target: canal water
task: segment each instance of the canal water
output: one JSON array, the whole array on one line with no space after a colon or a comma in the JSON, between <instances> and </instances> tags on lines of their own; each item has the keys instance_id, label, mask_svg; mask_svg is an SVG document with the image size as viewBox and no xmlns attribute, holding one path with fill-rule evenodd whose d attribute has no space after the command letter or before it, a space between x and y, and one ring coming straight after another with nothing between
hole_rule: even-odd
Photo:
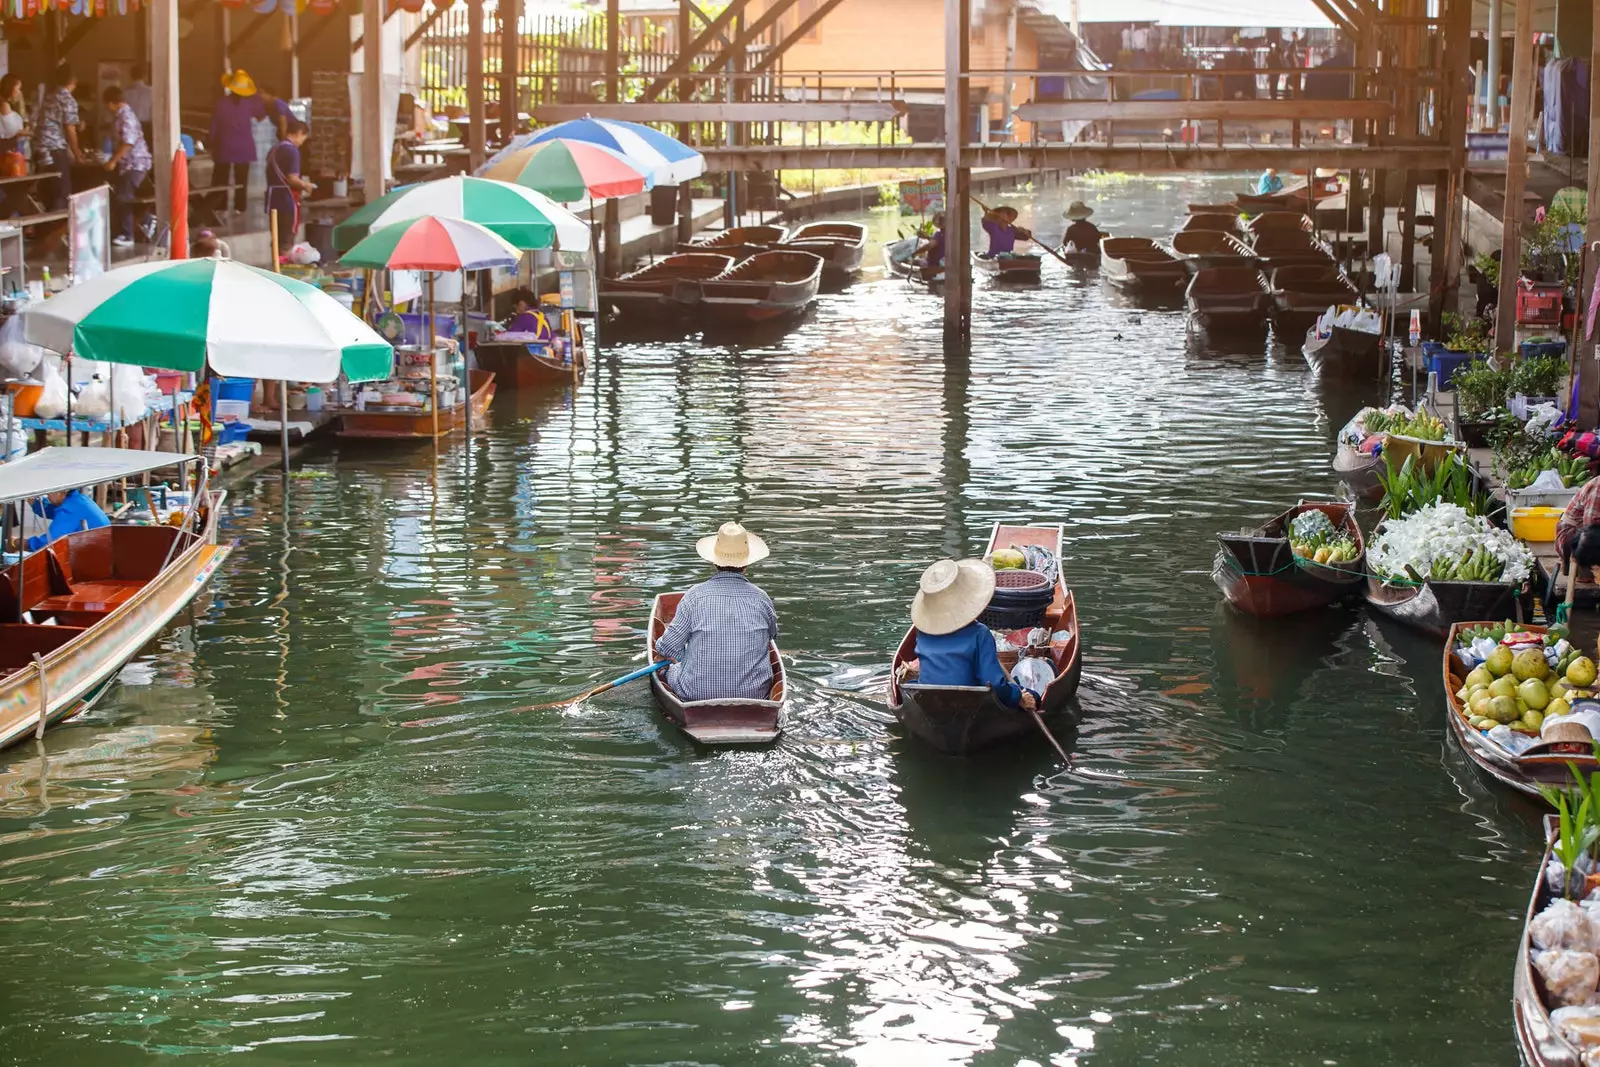
<instances>
[{"instance_id":1,"label":"canal water","mask_svg":"<svg viewBox=\"0 0 1600 1067\"><path fill-rule=\"evenodd\" d=\"M786 336L617 342L579 389L499 396L491 426L468 447L331 447L310 454L292 481L266 475L232 490L224 533L238 545L193 618L145 651L93 712L0 759L0 903L5 1061L107 1065L252 1051L249 1063L828 1064L1511 1064L1510 967L1537 851L1536 813L1478 778L1446 739L1437 648L1346 607L1261 626L1224 609L1208 574L1216 531L1248 525L1298 499L1337 492L1328 464L1334 429L1367 396L1321 392L1291 343L1189 335L1181 309L1146 307L1051 261L1039 289L1000 291L978 281L971 358L943 356L938 298L872 271ZM1075 771L1062 771L1041 743L962 762L909 743L877 702L920 570L938 556L977 553L996 519L1062 521L1086 649ZM635 668L651 597L702 577L693 538L739 517L773 546L753 575L776 599L794 688L789 733L768 751L701 752L665 724L642 684L563 709L523 710ZM1060 208L1080 196L1115 233L1167 234L1191 200L1218 200L1234 181L1087 180L1008 196L1042 234L1061 232Z\"/></svg>"}]
</instances>

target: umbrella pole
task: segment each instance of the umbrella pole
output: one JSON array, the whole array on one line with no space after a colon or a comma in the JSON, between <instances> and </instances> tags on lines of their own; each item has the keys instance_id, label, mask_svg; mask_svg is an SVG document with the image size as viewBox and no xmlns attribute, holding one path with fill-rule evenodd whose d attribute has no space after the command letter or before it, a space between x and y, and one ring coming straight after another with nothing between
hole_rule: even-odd
<instances>
[{"instance_id":1,"label":"umbrella pole","mask_svg":"<svg viewBox=\"0 0 1600 1067\"><path fill-rule=\"evenodd\" d=\"M64 358L66 365L66 383L67 387L66 398L66 432L67 446L71 447L74 427L73 412L73 392L72 355L69 351Z\"/></svg>"},{"instance_id":2,"label":"umbrella pole","mask_svg":"<svg viewBox=\"0 0 1600 1067\"><path fill-rule=\"evenodd\" d=\"M433 435L436 443L439 436L439 398L437 376L437 359L434 343L435 326L434 317L434 289L433 272L429 272L427 281L428 295L427 334L424 339L430 367L431 406L433 415ZM467 404L470 408L470 394Z\"/></svg>"},{"instance_id":3,"label":"umbrella pole","mask_svg":"<svg viewBox=\"0 0 1600 1067\"><path fill-rule=\"evenodd\" d=\"M282 470L285 475L290 474L289 447L287 380L280 380L280 447L282 459ZM269 213L269 225L272 259L272 269L274 273L279 273L278 211L273 208Z\"/></svg>"},{"instance_id":4,"label":"umbrella pole","mask_svg":"<svg viewBox=\"0 0 1600 1067\"><path fill-rule=\"evenodd\" d=\"M467 451L470 458L472 439L472 418L473 396L466 293L467 272L464 268L461 272L460 327L460 348L459 352L463 372L466 403L464 414L464 423L467 442Z\"/></svg>"}]
</instances>

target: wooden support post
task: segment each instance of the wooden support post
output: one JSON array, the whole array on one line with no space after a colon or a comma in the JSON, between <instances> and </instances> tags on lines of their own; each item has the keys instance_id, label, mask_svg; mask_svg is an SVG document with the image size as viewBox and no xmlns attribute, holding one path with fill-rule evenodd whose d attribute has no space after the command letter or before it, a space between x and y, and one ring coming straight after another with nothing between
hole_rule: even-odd
<instances>
[{"instance_id":1,"label":"wooden support post","mask_svg":"<svg viewBox=\"0 0 1600 1067\"><path fill-rule=\"evenodd\" d=\"M608 103L620 103L620 37L619 0L606 0L606 90ZM606 199L604 206L604 260L600 270L603 276L616 277L622 273L621 258L620 212L617 198Z\"/></svg>"},{"instance_id":2,"label":"wooden support post","mask_svg":"<svg viewBox=\"0 0 1600 1067\"><path fill-rule=\"evenodd\" d=\"M1437 172L1434 211L1435 222L1430 269L1429 329L1437 335L1444 309L1457 307L1463 252L1463 201L1466 161L1466 133L1473 109L1468 95L1472 82L1471 51L1471 4L1456 2L1447 7L1444 27L1443 72L1438 94L1443 110L1442 134L1450 154L1447 169Z\"/></svg>"},{"instance_id":3,"label":"wooden support post","mask_svg":"<svg viewBox=\"0 0 1600 1067\"><path fill-rule=\"evenodd\" d=\"M968 118L967 65L969 30L969 0L944 0L945 50L945 177L946 197L944 319L944 338L946 346L962 347L970 338L970 198L970 171L963 157Z\"/></svg>"},{"instance_id":4,"label":"wooden support post","mask_svg":"<svg viewBox=\"0 0 1600 1067\"><path fill-rule=\"evenodd\" d=\"M151 45L150 85L152 92L152 148L157 218L164 228L171 225L171 181L173 161L181 143L179 119L180 109L179 48L177 0L153 0L149 6Z\"/></svg>"},{"instance_id":5,"label":"wooden support post","mask_svg":"<svg viewBox=\"0 0 1600 1067\"><path fill-rule=\"evenodd\" d=\"M677 243L686 243L693 239L693 214L692 191L689 181L679 185L676 236ZM678 44L681 49L688 44L692 35L692 25L691 6L687 0L680 0L678 26ZM687 144L689 140L689 123L678 123L676 132L679 140ZM679 86L679 101L686 99L682 82Z\"/></svg>"},{"instance_id":6,"label":"wooden support post","mask_svg":"<svg viewBox=\"0 0 1600 1067\"><path fill-rule=\"evenodd\" d=\"M388 137L379 120L383 90L383 4L377 0L368 0L363 5L363 71L361 81L362 133L360 149L365 203L371 203L385 194L384 174Z\"/></svg>"},{"instance_id":7,"label":"wooden support post","mask_svg":"<svg viewBox=\"0 0 1600 1067\"><path fill-rule=\"evenodd\" d=\"M475 172L486 160L486 130L484 10L483 0L467 0L467 66L468 146L469 172Z\"/></svg>"},{"instance_id":8,"label":"wooden support post","mask_svg":"<svg viewBox=\"0 0 1600 1067\"><path fill-rule=\"evenodd\" d=\"M1408 170L1403 173L1403 188L1399 219L1401 242L1399 292L1415 292L1415 256L1417 204L1419 192L1418 171Z\"/></svg>"},{"instance_id":9,"label":"wooden support post","mask_svg":"<svg viewBox=\"0 0 1600 1067\"><path fill-rule=\"evenodd\" d=\"M1517 4L1509 140L1503 211L1502 259L1495 333L1495 352L1508 354L1514 346L1516 293L1521 261L1521 233L1524 211L1523 201L1527 161L1527 135L1533 100L1533 81L1537 74L1534 63L1533 3Z\"/></svg>"},{"instance_id":10,"label":"wooden support post","mask_svg":"<svg viewBox=\"0 0 1600 1067\"><path fill-rule=\"evenodd\" d=\"M1367 212L1368 258L1370 259L1386 251L1385 237L1387 210L1387 191L1389 172L1379 170L1369 172L1371 188L1368 198Z\"/></svg>"},{"instance_id":11,"label":"wooden support post","mask_svg":"<svg viewBox=\"0 0 1600 1067\"><path fill-rule=\"evenodd\" d=\"M1590 427L1600 423L1600 376L1597 372L1596 346L1587 336L1585 318L1589 303L1589 295L1596 283L1597 265L1600 261L1594 250L1595 242L1600 241L1600 144L1595 123L1600 120L1600 80L1593 76L1594 62L1600 62L1600 33L1596 33L1592 46L1590 88L1591 145L1588 160L1587 178L1588 200L1585 241L1586 245L1585 270L1578 294L1579 315L1575 332L1573 370L1579 381L1579 426ZM1600 27L1600 0L1594 0L1594 22Z\"/></svg>"},{"instance_id":12,"label":"wooden support post","mask_svg":"<svg viewBox=\"0 0 1600 1067\"><path fill-rule=\"evenodd\" d=\"M1503 42L1502 14L1503 0L1488 0L1487 22L1486 105L1485 128L1491 132L1499 130L1501 118L1499 103L1499 85L1501 73L1501 54Z\"/></svg>"},{"instance_id":13,"label":"wooden support post","mask_svg":"<svg viewBox=\"0 0 1600 1067\"><path fill-rule=\"evenodd\" d=\"M508 143L517 133L519 102L517 79L520 60L520 34L519 27L522 10L522 0L499 0L498 7L500 22L501 61L499 99L499 134L502 145Z\"/></svg>"}]
</instances>

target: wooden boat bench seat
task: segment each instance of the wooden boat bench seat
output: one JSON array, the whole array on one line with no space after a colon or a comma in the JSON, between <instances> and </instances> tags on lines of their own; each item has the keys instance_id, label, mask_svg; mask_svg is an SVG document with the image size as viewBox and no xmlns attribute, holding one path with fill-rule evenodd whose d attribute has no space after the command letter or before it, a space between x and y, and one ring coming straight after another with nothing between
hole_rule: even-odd
<instances>
[{"instance_id":1,"label":"wooden boat bench seat","mask_svg":"<svg viewBox=\"0 0 1600 1067\"><path fill-rule=\"evenodd\" d=\"M49 597L37 602L33 609L36 615L42 614L47 615L67 613L81 614L86 612L107 613L134 596L146 584L143 580L123 579L107 579L94 582L75 583L69 593Z\"/></svg>"},{"instance_id":2,"label":"wooden boat bench seat","mask_svg":"<svg viewBox=\"0 0 1600 1067\"><path fill-rule=\"evenodd\" d=\"M0 623L0 674L8 674L32 664L32 654L46 655L82 634L86 628L82 626L52 625L39 625L23 623Z\"/></svg>"}]
</instances>

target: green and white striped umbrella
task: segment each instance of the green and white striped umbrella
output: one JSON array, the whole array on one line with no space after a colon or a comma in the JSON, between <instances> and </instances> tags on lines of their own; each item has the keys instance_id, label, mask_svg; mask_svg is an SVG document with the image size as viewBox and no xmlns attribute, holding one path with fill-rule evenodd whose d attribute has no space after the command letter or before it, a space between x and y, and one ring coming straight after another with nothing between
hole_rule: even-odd
<instances>
[{"instance_id":1,"label":"green and white striped umbrella","mask_svg":"<svg viewBox=\"0 0 1600 1067\"><path fill-rule=\"evenodd\" d=\"M334 229L334 246L343 254L370 232L394 223L424 216L453 217L477 223L524 251L554 247L573 251L589 249L591 232L584 222L548 197L532 189L501 181L459 175L397 189L358 210Z\"/></svg>"},{"instance_id":2,"label":"green and white striped umbrella","mask_svg":"<svg viewBox=\"0 0 1600 1067\"><path fill-rule=\"evenodd\" d=\"M200 373L208 366L220 375L309 382L330 382L342 372L352 381L382 380L392 373L393 347L341 304L315 286L227 259L199 259L142 263L115 268L22 312L24 339L51 350L94 360Z\"/></svg>"}]
</instances>

